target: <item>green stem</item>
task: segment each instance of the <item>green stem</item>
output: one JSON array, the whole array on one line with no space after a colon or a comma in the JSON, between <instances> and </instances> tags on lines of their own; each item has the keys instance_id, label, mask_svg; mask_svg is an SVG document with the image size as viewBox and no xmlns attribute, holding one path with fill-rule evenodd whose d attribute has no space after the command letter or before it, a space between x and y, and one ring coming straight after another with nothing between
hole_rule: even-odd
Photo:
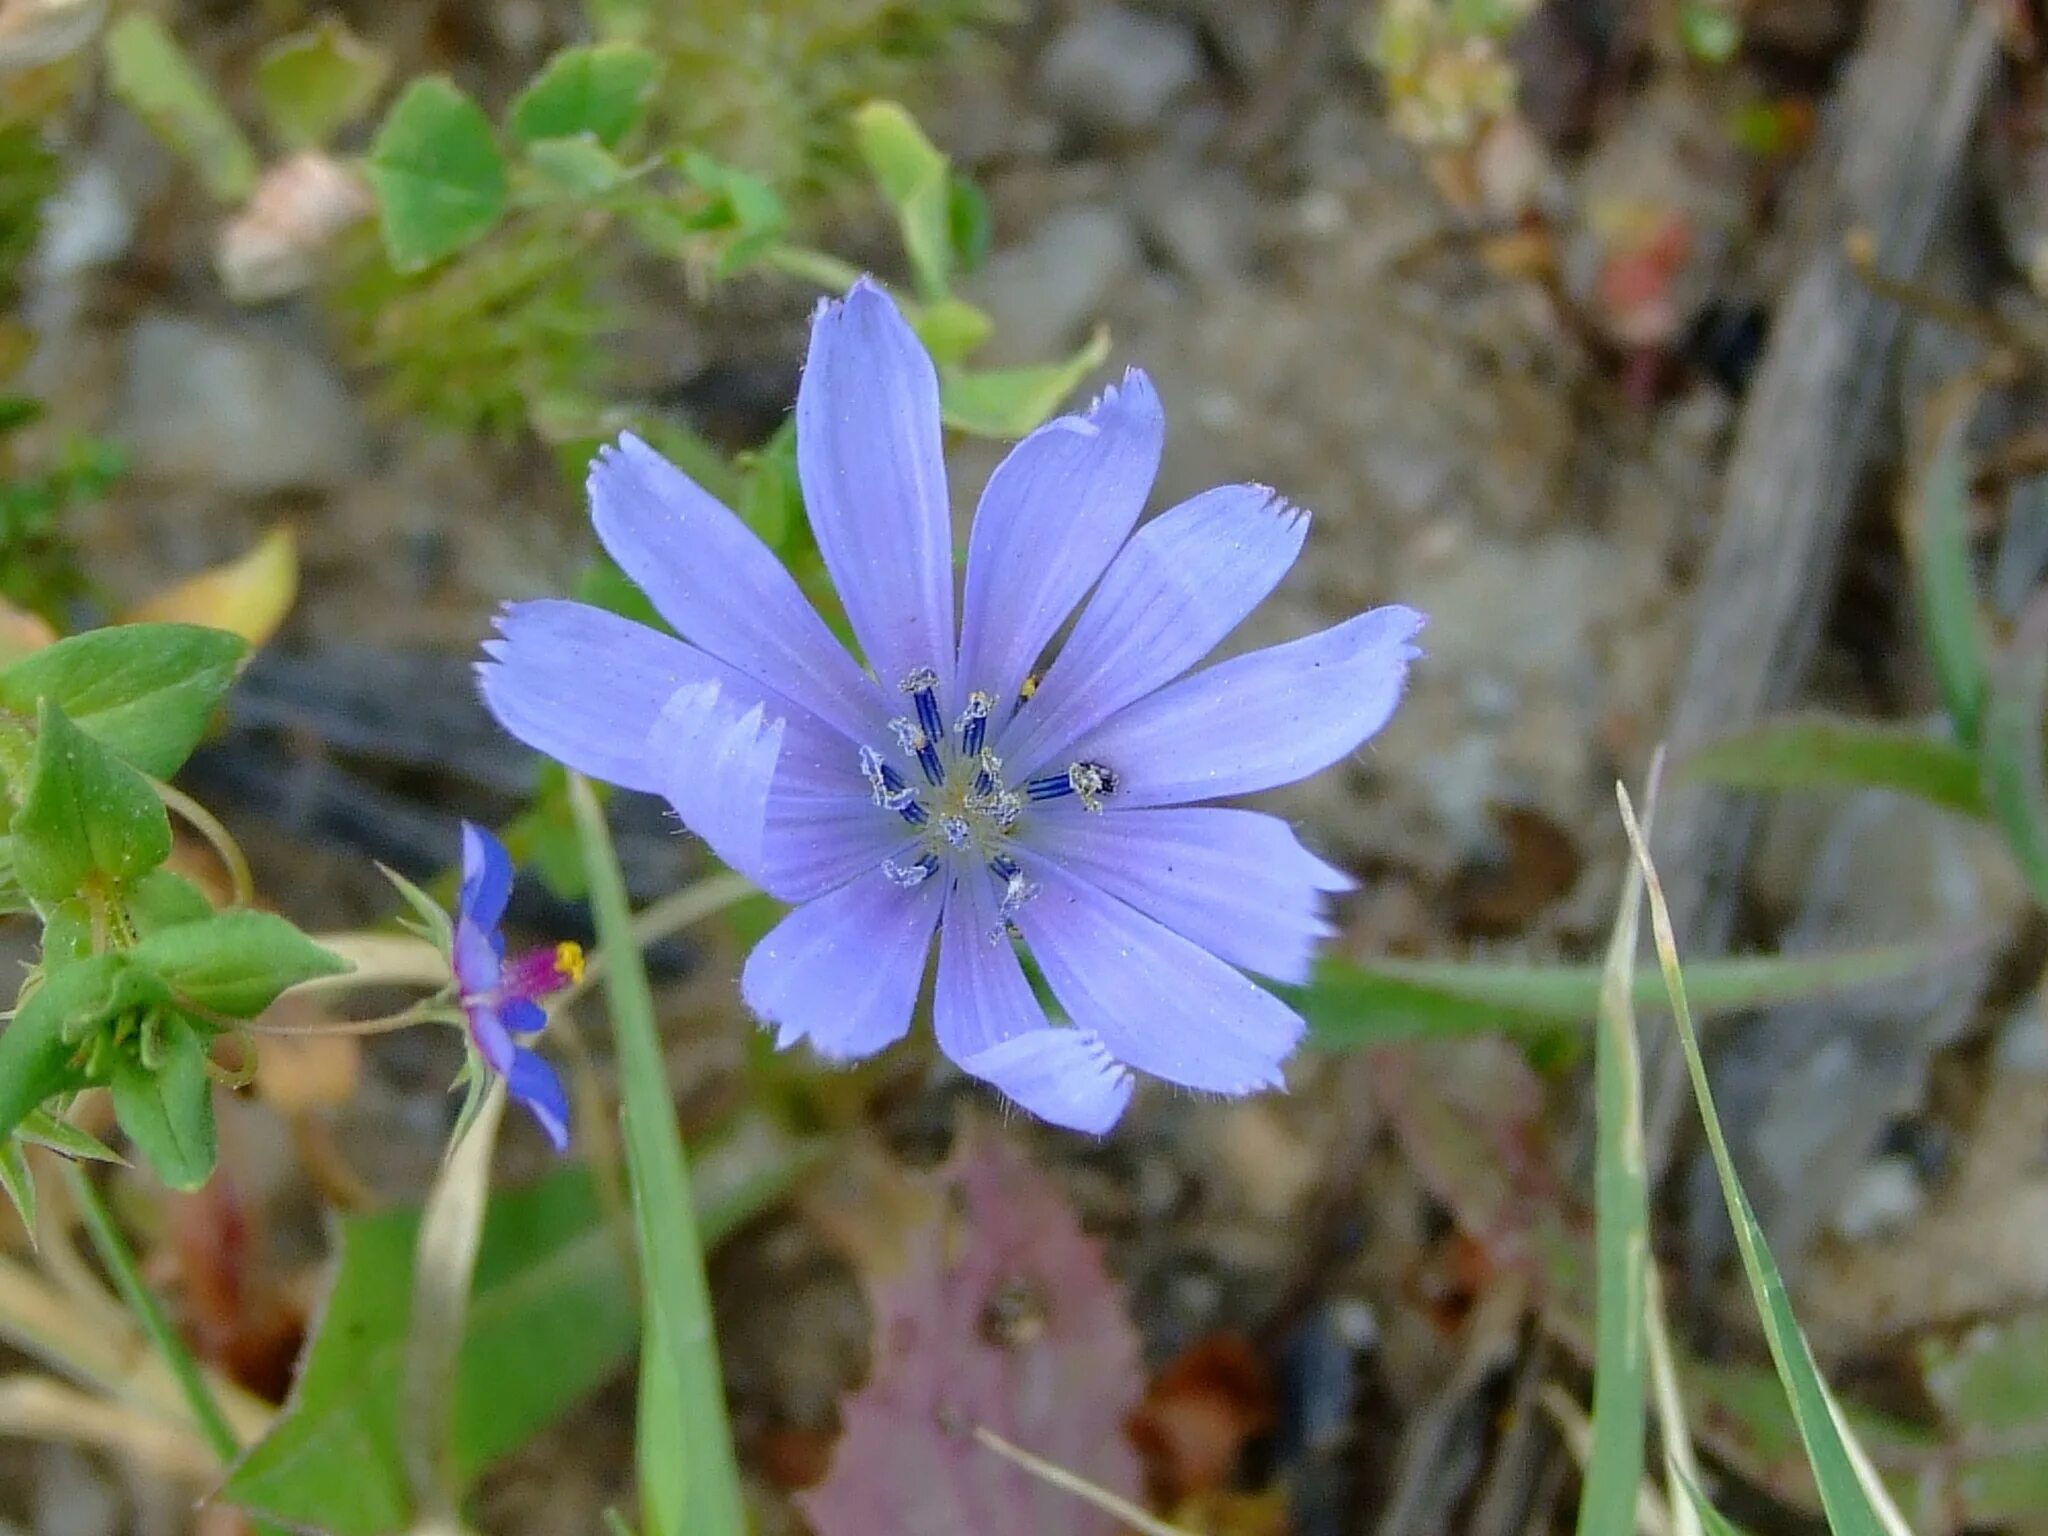
<instances>
[{"instance_id":1,"label":"green stem","mask_svg":"<svg viewBox=\"0 0 2048 1536\"><path fill-rule=\"evenodd\" d=\"M232 1464L241 1447L196 1361L144 1281L138 1265L92 1178L81 1168L67 1161L64 1170L69 1188L95 1248L115 1284L117 1292L164 1359L182 1391L194 1421L224 1466Z\"/></svg>"},{"instance_id":2,"label":"green stem","mask_svg":"<svg viewBox=\"0 0 2048 1536\"><path fill-rule=\"evenodd\" d=\"M606 987L621 1070L623 1131L639 1253L644 1317L635 1453L647 1536L744 1536L747 1526L711 1313L702 1242L696 1223L687 1162L656 1026L653 1000L634 935L632 913L602 811L586 779L570 774L569 797L583 854L600 949L610 959Z\"/></svg>"}]
</instances>

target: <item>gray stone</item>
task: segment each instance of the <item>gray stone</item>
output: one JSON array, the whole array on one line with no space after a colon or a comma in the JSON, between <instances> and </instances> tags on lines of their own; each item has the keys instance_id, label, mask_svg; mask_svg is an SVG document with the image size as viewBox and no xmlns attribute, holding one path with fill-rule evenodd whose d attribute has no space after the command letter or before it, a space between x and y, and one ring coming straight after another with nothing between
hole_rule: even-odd
<instances>
[{"instance_id":1,"label":"gray stone","mask_svg":"<svg viewBox=\"0 0 2048 1536\"><path fill-rule=\"evenodd\" d=\"M1100 317L1111 294L1139 265L1138 241L1126 216L1109 206L1086 205L1061 211L1044 221L1025 243L997 252L990 260L970 293L996 323L985 361L1000 364L1045 361L1072 344Z\"/></svg>"},{"instance_id":2,"label":"gray stone","mask_svg":"<svg viewBox=\"0 0 2048 1536\"><path fill-rule=\"evenodd\" d=\"M269 327L253 324L230 327L161 312L141 318L130 335L125 376L112 430L131 450L138 477L213 487L244 494L334 488L357 472L364 456L364 430L355 405L337 374L324 359Z\"/></svg>"},{"instance_id":3,"label":"gray stone","mask_svg":"<svg viewBox=\"0 0 2048 1536\"><path fill-rule=\"evenodd\" d=\"M1195 40L1186 28L1164 19L1114 8L1089 11L1060 29L1040 60L1040 83L1051 105L1066 121L1085 131L1110 134L1136 133L1156 127L1169 104L1200 77L1201 61Z\"/></svg>"},{"instance_id":4,"label":"gray stone","mask_svg":"<svg viewBox=\"0 0 2048 1536\"><path fill-rule=\"evenodd\" d=\"M1171 162L1147 168L1138 178L1135 200L1145 232L1182 274L1205 283L1226 281L1241 275L1251 263L1257 212L1252 194L1241 177L1227 170L1198 171Z\"/></svg>"}]
</instances>

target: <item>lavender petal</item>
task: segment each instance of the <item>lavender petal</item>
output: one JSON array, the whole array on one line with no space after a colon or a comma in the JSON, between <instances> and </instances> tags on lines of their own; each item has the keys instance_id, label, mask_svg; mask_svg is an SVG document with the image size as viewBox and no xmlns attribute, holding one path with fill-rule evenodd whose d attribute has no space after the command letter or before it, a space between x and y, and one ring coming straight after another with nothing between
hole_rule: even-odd
<instances>
[{"instance_id":1,"label":"lavender petal","mask_svg":"<svg viewBox=\"0 0 2048 1536\"><path fill-rule=\"evenodd\" d=\"M663 706L679 687L714 676L708 657L679 641L614 614L581 603L547 600L510 604L497 616L498 637L484 643L488 659L477 667L485 704L503 727L526 744L588 776L641 792L659 792L644 752L648 733Z\"/></svg>"},{"instance_id":2,"label":"lavender petal","mask_svg":"<svg viewBox=\"0 0 2048 1536\"><path fill-rule=\"evenodd\" d=\"M760 884L784 902L800 903L818 898L892 859L906 865L915 861L904 822L874 806L864 786L859 794L833 798L792 796L782 792L778 781L769 798Z\"/></svg>"},{"instance_id":3,"label":"lavender petal","mask_svg":"<svg viewBox=\"0 0 2048 1536\"><path fill-rule=\"evenodd\" d=\"M463 1006L472 1043L488 1068L501 1076L509 1071L517 1048L509 1031L492 1004L479 998L465 996Z\"/></svg>"},{"instance_id":4,"label":"lavender petal","mask_svg":"<svg viewBox=\"0 0 2048 1536\"><path fill-rule=\"evenodd\" d=\"M1048 1027L1047 1016L1026 979L1009 937L1001 928L998 900L992 879L974 871L956 881L947 898L941 930L933 1000L933 1023L937 1043L957 1065L1011 1038Z\"/></svg>"},{"instance_id":5,"label":"lavender petal","mask_svg":"<svg viewBox=\"0 0 2048 1536\"><path fill-rule=\"evenodd\" d=\"M1104 1134L1114 1126L1129 1102L1134 1086L1133 1077L1092 1033L1081 1029L1045 1027L1018 1035L958 1063L967 1073L991 1084L1027 1111L1050 1124L1089 1134Z\"/></svg>"},{"instance_id":6,"label":"lavender petal","mask_svg":"<svg viewBox=\"0 0 2048 1536\"><path fill-rule=\"evenodd\" d=\"M1027 832L1029 845L1076 875L1229 963L1289 983L1307 982L1314 946L1333 931L1323 915L1324 893L1349 888L1355 882L1305 849L1285 822L1275 817L1245 810L1210 808L1115 810L1098 816L1061 806L1031 819Z\"/></svg>"},{"instance_id":7,"label":"lavender petal","mask_svg":"<svg viewBox=\"0 0 2048 1536\"><path fill-rule=\"evenodd\" d=\"M717 683L693 684L674 693L648 733L646 748L662 792L686 827L703 839L726 864L778 895L765 881L767 866L764 851L769 797L782 749L785 722L766 718L761 703L730 699Z\"/></svg>"},{"instance_id":8,"label":"lavender petal","mask_svg":"<svg viewBox=\"0 0 2048 1536\"><path fill-rule=\"evenodd\" d=\"M1012 702L1029 669L1123 544L1140 514L1158 469L1165 427L1161 404L1147 376L1133 368L1120 389L1107 390L1085 415L1061 417L1044 425L1017 445L996 469L981 497L970 539L964 599L960 671L962 685L988 691L1005 707Z\"/></svg>"},{"instance_id":9,"label":"lavender petal","mask_svg":"<svg viewBox=\"0 0 2048 1536\"><path fill-rule=\"evenodd\" d=\"M941 906L942 882L935 879L905 890L875 872L791 911L752 951L742 973L742 995L749 1008L775 1028L778 1048L806 1039L821 1056L837 1060L859 1059L888 1046L908 1030Z\"/></svg>"},{"instance_id":10,"label":"lavender petal","mask_svg":"<svg viewBox=\"0 0 2048 1536\"><path fill-rule=\"evenodd\" d=\"M644 442L629 434L599 453L587 479L594 526L606 549L682 637L748 677L786 696L858 741L878 737L891 713L877 689L829 630L770 549L735 515Z\"/></svg>"},{"instance_id":11,"label":"lavender petal","mask_svg":"<svg viewBox=\"0 0 2048 1536\"><path fill-rule=\"evenodd\" d=\"M1213 649L1273 588L1293 563L1307 534L1307 518L1262 486L1231 486L1209 491L1161 515L1137 531L1112 563L1036 693L1007 726L996 749L1019 775L1038 771L1099 722L1175 678Z\"/></svg>"},{"instance_id":12,"label":"lavender petal","mask_svg":"<svg viewBox=\"0 0 2048 1536\"><path fill-rule=\"evenodd\" d=\"M1234 1096L1285 1085L1280 1068L1306 1029L1293 1010L1206 951L1048 860L1026 852L1018 860L1043 889L1017 913L1018 922L1054 993L1076 1024L1096 1034L1113 1057L1130 1067L1184 1086Z\"/></svg>"},{"instance_id":13,"label":"lavender petal","mask_svg":"<svg viewBox=\"0 0 2048 1536\"><path fill-rule=\"evenodd\" d=\"M920 667L931 667L941 678L941 698L948 697L956 647L949 502L942 452L938 384L930 359L887 295L865 278L840 302L823 304L817 314L795 411L799 478L817 543L872 670L885 687L892 687Z\"/></svg>"},{"instance_id":14,"label":"lavender petal","mask_svg":"<svg viewBox=\"0 0 2048 1536\"><path fill-rule=\"evenodd\" d=\"M1135 703L1075 744L1076 755L1112 765L1118 775L1117 803L1122 806L1166 805L1249 793L1302 779L1351 753L1386 724L1400 698L1410 661L1421 654L1411 642L1425 619L1409 607L1382 607L1314 635L1225 661Z\"/></svg>"}]
</instances>

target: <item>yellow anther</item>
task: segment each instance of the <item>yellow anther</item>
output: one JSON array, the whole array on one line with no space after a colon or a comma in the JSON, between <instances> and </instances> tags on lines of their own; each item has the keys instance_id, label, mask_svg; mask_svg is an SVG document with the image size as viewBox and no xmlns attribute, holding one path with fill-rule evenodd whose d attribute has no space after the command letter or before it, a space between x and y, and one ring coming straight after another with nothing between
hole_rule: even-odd
<instances>
[{"instance_id":1,"label":"yellow anther","mask_svg":"<svg viewBox=\"0 0 2048 1536\"><path fill-rule=\"evenodd\" d=\"M585 955L581 945L573 941L562 941L556 945L554 957L557 973L571 984L581 984L585 973Z\"/></svg>"}]
</instances>

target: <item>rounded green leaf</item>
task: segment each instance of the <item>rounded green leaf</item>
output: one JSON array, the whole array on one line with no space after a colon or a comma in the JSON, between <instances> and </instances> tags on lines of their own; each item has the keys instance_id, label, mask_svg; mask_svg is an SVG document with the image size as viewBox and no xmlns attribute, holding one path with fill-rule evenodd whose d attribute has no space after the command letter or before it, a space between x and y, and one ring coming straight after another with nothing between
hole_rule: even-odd
<instances>
[{"instance_id":1,"label":"rounded green leaf","mask_svg":"<svg viewBox=\"0 0 2048 1536\"><path fill-rule=\"evenodd\" d=\"M177 1014L167 1014L152 1026L157 1033L155 1065L145 1065L140 1055L125 1054L116 1066L111 1086L116 1119L134 1147L170 1188L189 1191L203 1186L216 1162L216 1140L207 1037Z\"/></svg>"},{"instance_id":2,"label":"rounded green leaf","mask_svg":"<svg viewBox=\"0 0 2048 1536\"><path fill-rule=\"evenodd\" d=\"M255 68L255 85L266 116L279 139L293 148L316 148L325 145L336 131L369 109L389 77L390 61L383 53L358 38L338 16L325 15L308 28L280 40L264 51Z\"/></svg>"},{"instance_id":3,"label":"rounded green leaf","mask_svg":"<svg viewBox=\"0 0 2048 1536\"><path fill-rule=\"evenodd\" d=\"M16 876L25 891L41 903L57 903L89 888L116 893L160 865L170 855L171 834L166 811L146 778L72 723L55 703L46 699L39 714L36 752L25 796L12 824Z\"/></svg>"},{"instance_id":4,"label":"rounded green leaf","mask_svg":"<svg viewBox=\"0 0 2048 1536\"><path fill-rule=\"evenodd\" d=\"M256 154L213 88L160 21L144 11L129 11L109 29L104 42L110 88L164 141L193 165L210 193L225 202L241 202L254 188L259 170Z\"/></svg>"},{"instance_id":5,"label":"rounded green leaf","mask_svg":"<svg viewBox=\"0 0 2048 1536\"><path fill-rule=\"evenodd\" d=\"M134 962L154 972L184 1001L233 1018L254 1018L290 985L347 971L347 962L318 945L281 916L248 908L215 913L199 921L175 924L144 936L129 953Z\"/></svg>"},{"instance_id":6,"label":"rounded green leaf","mask_svg":"<svg viewBox=\"0 0 2048 1536\"><path fill-rule=\"evenodd\" d=\"M393 264L402 270L416 270L460 250L489 231L505 213L508 195L508 172L483 111L445 77L416 79L392 106L373 145L365 168L377 197L386 249Z\"/></svg>"}]
</instances>

